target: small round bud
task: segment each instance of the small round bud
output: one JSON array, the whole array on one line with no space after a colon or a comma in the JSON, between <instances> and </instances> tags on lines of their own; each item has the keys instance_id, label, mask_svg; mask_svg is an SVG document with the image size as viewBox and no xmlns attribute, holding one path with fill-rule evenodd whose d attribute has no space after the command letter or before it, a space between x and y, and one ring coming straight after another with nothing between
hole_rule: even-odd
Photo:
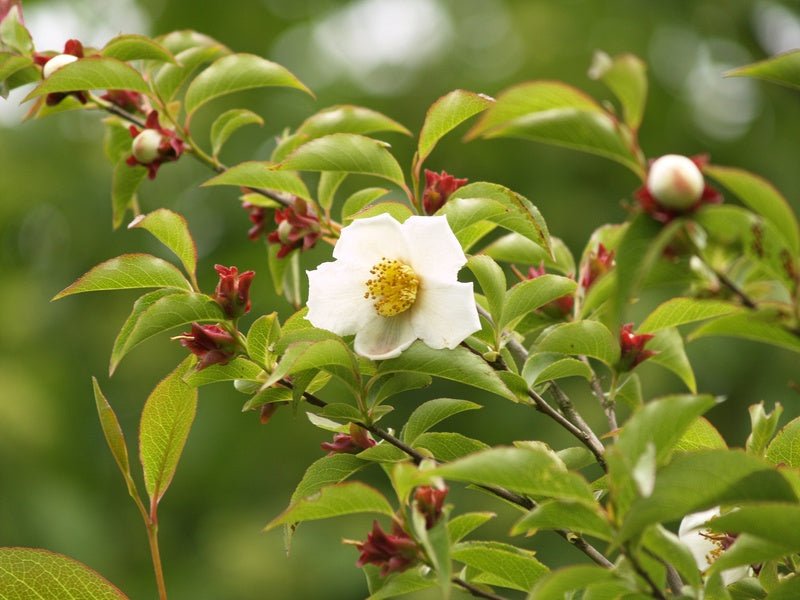
<instances>
[{"instance_id":1,"label":"small round bud","mask_svg":"<svg viewBox=\"0 0 800 600\"><path fill-rule=\"evenodd\" d=\"M654 161L650 167L647 179L647 188L652 196L664 207L679 210L688 209L700 199L705 185L703 176L700 170L694 162L685 156L671 154L663 156Z\"/></svg>"},{"instance_id":2,"label":"small round bud","mask_svg":"<svg viewBox=\"0 0 800 600\"><path fill-rule=\"evenodd\" d=\"M61 54L53 57L48 60L43 67L43 76L45 79L52 75L52 73L65 66L78 60L78 57L70 54Z\"/></svg>"},{"instance_id":3,"label":"small round bud","mask_svg":"<svg viewBox=\"0 0 800 600\"><path fill-rule=\"evenodd\" d=\"M159 150L162 140L162 134L154 129L145 129L135 137L132 143L132 153L135 159L141 164L150 164L159 157Z\"/></svg>"}]
</instances>

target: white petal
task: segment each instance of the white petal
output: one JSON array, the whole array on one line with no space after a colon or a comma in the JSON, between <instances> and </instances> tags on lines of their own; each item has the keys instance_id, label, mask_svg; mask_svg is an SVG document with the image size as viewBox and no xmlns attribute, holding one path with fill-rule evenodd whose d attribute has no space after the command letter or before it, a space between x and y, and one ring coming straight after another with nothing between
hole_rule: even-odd
<instances>
[{"instance_id":1,"label":"white petal","mask_svg":"<svg viewBox=\"0 0 800 600\"><path fill-rule=\"evenodd\" d=\"M727 586L750 575L750 567L747 565L742 566L720 572L724 585Z\"/></svg>"},{"instance_id":2,"label":"white petal","mask_svg":"<svg viewBox=\"0 0 800 600\"><path fill-rule=\"evenodd\" d=\"M445 282L428 279L421 281L416 302L410 311L415 334L427 345L435 349L453 349L471 334L480 329L480 323L473 293L473 283Z\"/></svg>"},{"instance_id":3,"label":"white petal","mask_svg":"<svg viewBox=\"0 0 800 600\"><path fill-rule=\"evenodd\" d=\"M354 334L362 328L377 314L371 301L364 298L366 290L365 283L370 277L367 269L354 266L342 261L322 263L316 270L307 271L309 282L308 310L307 319L316 327L342 335Z\"/></svg>"},{"instance_id":4,"label":"white petal","mask_svg":"<svg viewBox=\"0 0 800 600\"><path fill-rule=\"evenodd\" d=\"M400 223L388 214L382 214L374 217L358 219L343 229L333 251L333 255L336 259L345 260L350 264L367 266L369 269L383 258L400 260L409 263L408 248L401 227Z\"/></svg>"},{"instance_id":5,"label":"white petal","mask_svg":"<svg viewBox=\"0 0 800 600\"><path fill-rule=\"evenodd\" d=\"M411 254L410 265L421 278L432 278L446 281L455 280L459 270L467 261L466 257L445 216L412 216L403 223L402 228Z\"/></svg>"},{"instance_id":6,"label":"white petal","mask_svg":"<svg viewBox=\"0 0 800 600\"><path fill-rule=\"evenodd\" d=\"M373 360L380 360L392 358L399 356L401 352L410 346L416 338L408 312L392 317L383 317L374 313L375 317L356 333L354 348L357 354Z\"/></svg>"},{"instance_id":7,"label":"white petal","mask_svg":"<svg viewBox=\"0 0 800 600\"><path fill-rule=\"evenodd\" d=\"M694 558L699 570L704 571L708 569L710 565L708 560L709 554L717 548L717 545L711 540L701 534L704 530L705 524L711 519L719 515L720 511L719 507L715 507L705 511L690 514L683 518L680 525L678 535L679 539L689 548Z\"/></svg>"}]
</instances>

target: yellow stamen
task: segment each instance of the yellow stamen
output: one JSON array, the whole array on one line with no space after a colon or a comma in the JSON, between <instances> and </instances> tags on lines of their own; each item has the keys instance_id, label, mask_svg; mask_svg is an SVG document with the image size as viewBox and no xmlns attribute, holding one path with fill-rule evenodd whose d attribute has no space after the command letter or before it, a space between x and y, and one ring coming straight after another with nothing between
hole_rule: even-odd
<instances>
[{"instance_id":1,"label":"yellow stamen","mask_svg":"<svg viewBox=\"0 0 800 600\"><path fill-rule=\"evenodd\" d=\"M382 258L369 272L374 276L365 283L367 290L364 297L375 300L374 305L378 314L385 317L395 316L409 309L415 302L420 281L411 267L397 260Z\"/></svg>"}]
</instances>

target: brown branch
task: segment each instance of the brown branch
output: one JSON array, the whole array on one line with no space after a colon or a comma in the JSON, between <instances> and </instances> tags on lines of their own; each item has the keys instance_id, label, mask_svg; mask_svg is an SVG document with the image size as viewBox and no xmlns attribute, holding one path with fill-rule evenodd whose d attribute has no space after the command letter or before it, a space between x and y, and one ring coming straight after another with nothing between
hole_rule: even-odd
<instances>
[{"instance_id":1,"label":"brown branch","mask_svg":"<svg viewBox=\"0 0 800 600\"><path fill-rule=\"evenodd\" d=\"M507 600L506 598L484 590L457 577L453 577L451 581L455 584L469 592L472 596L489 600Z\"/></svg>"},{"instance_id":2,"label":"brown branch","mask_svg":"<svg viewBox=\"0 0 800 600\"><path fill-rule=\"evenodd\" d=\"M630 546L625 546L625 554L634 570L649 586L655 598L659 600L667 600L663 592L647 572L641 565L630 550Z\"/></svg>"},{"instance_id":3,"label":"brown branch","mask_svg":"<svg viewBox=\"0 0 800 600\"><path fill-rule=\"evenodd\" d=\"M592 444L596 447L603 447L603 444L573 405L571 400L555 382L551 382L550 390L555 398L560 410L565 417L591 439Z\"/></svg>"}]
</instances>

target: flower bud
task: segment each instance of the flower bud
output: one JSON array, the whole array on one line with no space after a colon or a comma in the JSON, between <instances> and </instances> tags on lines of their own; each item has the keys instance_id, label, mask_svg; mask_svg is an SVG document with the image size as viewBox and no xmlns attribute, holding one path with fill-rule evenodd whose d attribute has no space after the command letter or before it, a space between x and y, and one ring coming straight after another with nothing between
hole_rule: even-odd
<instances>
[{"instance_id":1,"label":"flower bud","mask_svg":"<svg viewBox=\"0 0 800 600\"><path fill-rule=\"evenodd\" d=\"M655 351L645 349L645 345L655 336L652 334L637 334L633 333L633 323L627 323L621 328L620 335L620 340L621 356L619 366L621 370L630 370L634 368L643 361L655 355Z\"/></svg>"},{"instance_id":2,"label":"flower bud","mask_svg":"<svg viewBox=\"0 0 800 600\"><path fill-rule=\"evenodd\" d=\"M45 79L51 76L54 72L70 63L78 61L78 57L70 54L59 54L49 59L43 66L43 76Z\"/></svg>"},{"instance_id":3,"label":"flower bud","mask_svg":"<svg viewBox=\"0 0 800 600\"><path fill-rule=\"evenodd\" d=\"M145 129L135 137L132 143L132 153L137 162L144 165L149 164L156 160L159 156L159 150L163 137L160 132L154 129Z\"/></svg>"},{"instance_id":4,"label":"flower bud","mask_svg":"<svg viewBox=\"0 0 800 600\"><path fill-rule=\"evenodd\" d=\"M236 340L231 334L217 325L200 325L192 322L191 331L174 338L180 341L181 345L185 347L198 357L197 370L201 370L215 364L225 365L234 358L236 351Z\"/></svg>"},{"instance_id":5,"label":"flower bud","mask_svg":"<svg viewBox=\"0 0 800 600\"><path fill-rule=\"evenodd\" d=\"M249 312L251 305L249 290L255 273L251 270L240 274L236 266L226 267L219 265L215 265L215 269L220 277L213 297L229 318L237 318Z\"/></svg>"},{"instance_id":6,"label":"flower bud","mask_svg":"<svg viewBox=\"0 0 800 600\"><path fill-rule=\"evenodd\" d=\"M685 210L691 207L701 198L705 185L703 176L699 168L689 157L671 154L658 158L651 164L647 178L647 188L654 198L664 207L679 210Z\"/></svg>"},{"instance_id":7,"label":"flower bud","mask_svg":"<svg viewBox=\"0 0 800 600\"><path fill-rule=\"evenodd\" d=\"M399 572L405 570L417 562L419 551L417 544L403 529L398 523L394 520L391 534L384 532L377 521L374 521L372 530L367 536L366 541L354 543L360 553L356 566L361 567L367 564L372 564L381 567L381 576L384 577L393 572Z\"/></svg>"},{"instance_id":8,"label":"flower bud","mask_svg":"<svg viewBox=\"0 0 800 600\"><path fill-rule=\"evenodd\" d=\"M324 442L320 444L321 449L329 451L329 455L340 453L345 453L356 454L377 444L368 431L357 425L350 424L350 434L338 433L334 434L333 442Z\"/></svg>"},{"instance_id":9,"label":"flower bud","mask_svg":"<svg viewBox=\"0 0 800 600\"><path fill-rule=\"evenodd\" d=\"M281 245L277 254L277 258L283 258L295 249L307 250L313 247L321 234L321 229L319 220L311 207L302 198L295 198L292 205L275 211L275 221L278 226L275 230L269 233L267 237L269 243ZM254 227L251 231L251 240L253 235L258 235L259 231ZM251 214L251 219L257 226L261 225L253 219Z\"/></svg>"},{"instance_id":10,"label":"flower bud","mask_svg":"<svg viewBox=\"0 0 800 600\"><path fill-rule=\"evenodd\" d=\"M468 182L467 178L456 178L444 171L439 174L426 169L425 174L426 181L422 201L424 213L428 215L432 215L438 211L446 202L451 194Z\"/></svg>"},{"instance_id":11,"label":"flower bud","mask_svg":"<svg viewBox=\"0 0 800 600\"><path fill-rule=\"evenodd\" d=\"M416 489L414 496L417 508L425 517L426 523L426 529L431 529L441 517L444 501L449 489L445 486L440 487L430 486L421 486Z\"/></svg>"}]
</instances>

